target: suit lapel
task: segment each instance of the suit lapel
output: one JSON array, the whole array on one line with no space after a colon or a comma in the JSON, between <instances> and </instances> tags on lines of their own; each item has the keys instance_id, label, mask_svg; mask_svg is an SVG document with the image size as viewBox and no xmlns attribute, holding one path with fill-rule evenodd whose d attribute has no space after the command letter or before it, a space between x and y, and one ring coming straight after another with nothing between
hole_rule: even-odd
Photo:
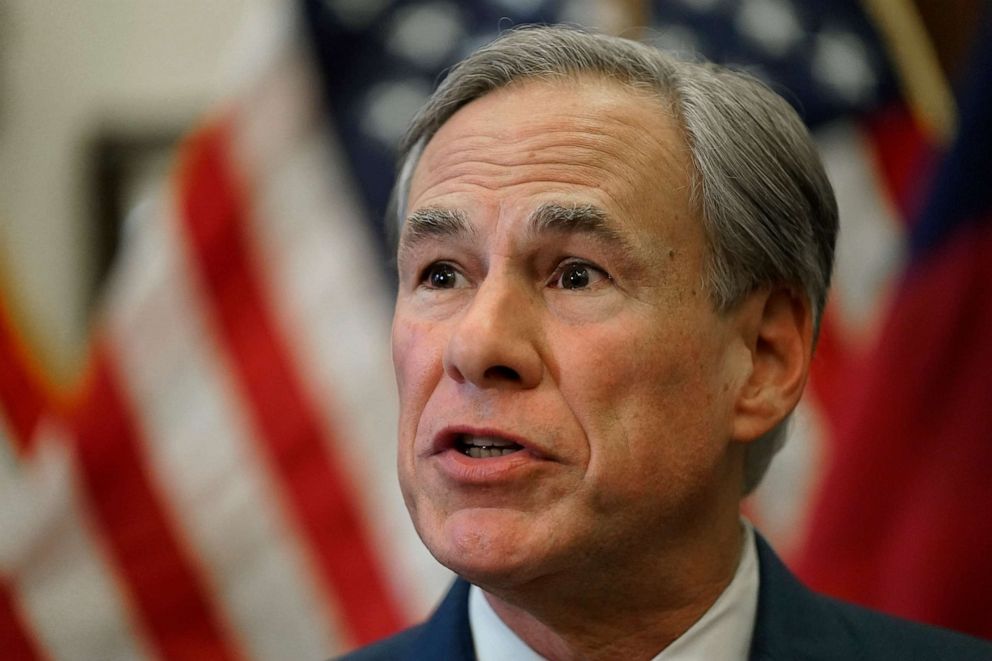
<instances>
[{"instance_id":1,"label":"suit lapel","mask_svg":"<svg viewBox=\"0 0 992 661\"><path fill-rule=\"evenodd\" d=\"M457 579L438 608L427 622L422 626L404 658L410 661L434 661L442 659L446 661L476 661L468 614L468 596L470 584L461 579Z\"/></svg>"},{"instance_id":2,"label":"suit lapel","mask_svg":"<svg viewBox=\"0 0 992 661\"><path fill-rule=\"evenodd\" d=\"M760 583L757 615L749 658L753 661L781 661L851 659L859 658L860 654L834 609L823 599L808 589L787 569L768 544L760 535L756 535L759 561Z\"/></svg>"}]
</instances>

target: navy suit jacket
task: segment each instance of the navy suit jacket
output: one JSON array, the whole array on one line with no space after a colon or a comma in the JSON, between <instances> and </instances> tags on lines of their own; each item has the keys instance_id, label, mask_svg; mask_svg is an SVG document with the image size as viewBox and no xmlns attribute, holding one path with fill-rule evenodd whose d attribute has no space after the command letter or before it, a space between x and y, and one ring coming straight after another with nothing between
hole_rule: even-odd
<instances>
[{"instance_id":1,"label":"navy suit jacket","mask_svg":"<svg viewBox=\"0 0 992 661\"><path fill-rule=\"evenodd\" d=\"M760 582L756 621L750 653L750 661L817 661L854 660L929 661L933 660L992 661L992 644L952 632L895 618L819 595L804 587L781 562L767 543L757 536ZM468 616L468 582L457 580L429 621L341 658L349 661L476 661Z\"/></svg>"}]
</instances>

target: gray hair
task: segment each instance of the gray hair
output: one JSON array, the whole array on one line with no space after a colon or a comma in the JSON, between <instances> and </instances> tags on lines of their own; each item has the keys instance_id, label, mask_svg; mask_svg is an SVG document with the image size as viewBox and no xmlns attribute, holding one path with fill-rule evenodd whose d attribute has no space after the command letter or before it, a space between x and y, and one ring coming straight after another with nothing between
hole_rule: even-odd
<instances>
[{"instance_id":1,"label":"gray hair","mask_svg":"<svg viewBox=\"0 0 992 661\"><path fill-rule=\"evenodd\" d=\"M813 314L815 336L824 307L831 274L838 222L836 201L816 149L801 119L787 102L754 77L713 64L682 61L645 44L565 27L526 26L508 31L455 66L414 119L400 147L399 175L390 204L390 215L401 227L413 171L429 140L458 109L492 91L526 79L557 79L587 75L601 76L655 96L665 103L680 123L693 160L692 201L701 212L709 248L704 282L717 311L730 311L755 289L769 285L787 285L808 298ZM744 493L756 488L786 436L788 417L748 447L745 462Z\"/></svg>"}]
</instances>

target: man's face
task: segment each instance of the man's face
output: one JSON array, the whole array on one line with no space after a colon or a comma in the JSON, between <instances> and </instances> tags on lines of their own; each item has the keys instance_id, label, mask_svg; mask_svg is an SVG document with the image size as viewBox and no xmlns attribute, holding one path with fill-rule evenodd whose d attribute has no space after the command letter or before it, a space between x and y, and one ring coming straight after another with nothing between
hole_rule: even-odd
<instances>
[{"instance_id":1,"label":"man's face","mask_svg":"<svg viewBox=\"0 0 992 661\"><path fill-rule=\"evenodd\" d=\"M402 488L415 525L429 549L444 565L482 585L511 586L547 575L623 565L628 571L649 555L674 550L719 513L725 516L740 487L729 450L735 395L751 360L730 315L715 314L702 280L706 247L701 221L690 200L690 157L676 124L660 101L636 94L612 82L589 78L579 82L527 82L488 94L458 111L431 140L414 172L399 253L399 290L393 326L393 352L400 393L399 471Z\"/></svg>"}]
</instances>

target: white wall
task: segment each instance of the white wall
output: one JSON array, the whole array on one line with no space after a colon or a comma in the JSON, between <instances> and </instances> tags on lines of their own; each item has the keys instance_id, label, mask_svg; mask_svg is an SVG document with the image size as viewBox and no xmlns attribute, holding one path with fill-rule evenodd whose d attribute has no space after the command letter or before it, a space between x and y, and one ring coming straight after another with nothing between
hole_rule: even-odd
<instances>
[{"instance_id":1,"label":"white wall","mask_svg":"<svg viewBox=\"0 0 992 661\"><path fill-rule=\"evenodd\" d=\"M247 10L259 0L0 0L0 286L43 363L64 378L76 368L86 329L86 290L93 271L92 256L88 251L89 212L83 159L85 142L100 125L133 128L182 125L194 119L214 94L220 63Z\"/></svg>"}]
</instances>

